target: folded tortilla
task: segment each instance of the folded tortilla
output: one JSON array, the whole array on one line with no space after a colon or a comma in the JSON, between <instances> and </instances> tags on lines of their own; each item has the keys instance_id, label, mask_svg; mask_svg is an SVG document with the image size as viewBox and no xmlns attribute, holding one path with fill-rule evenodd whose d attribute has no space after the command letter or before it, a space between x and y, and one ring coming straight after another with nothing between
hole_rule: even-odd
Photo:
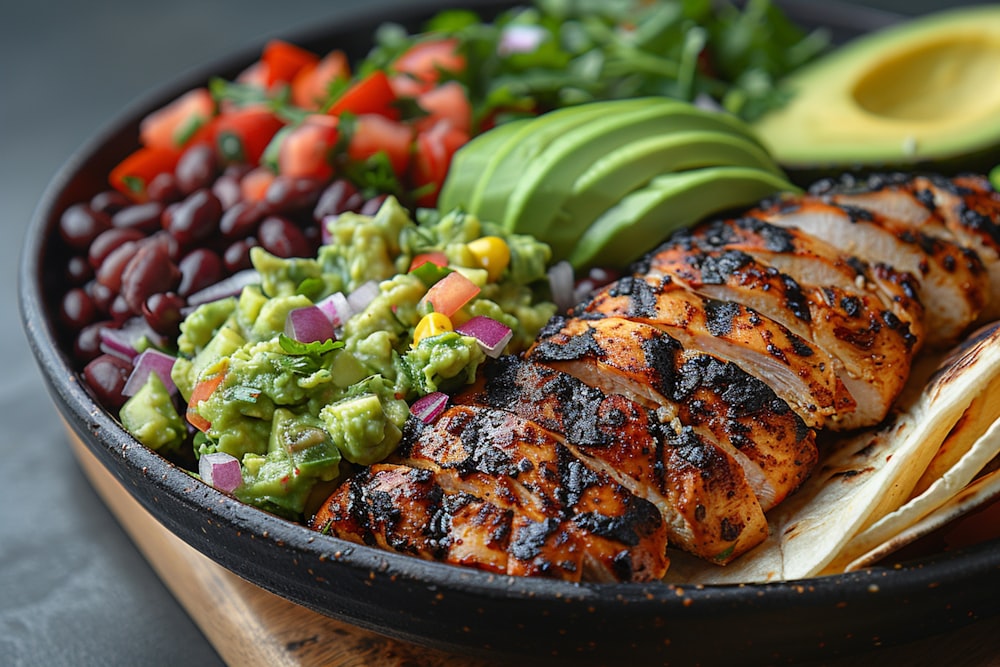
<instances>
[{"instance_id":1,"label":"folded tortilla","mask_svg":"<svg viewBox=\"0 0 1000 667\"><path fill-rule=\"evenodd\" d=\"M1000 389L1000 322L978 332L940 362L927 359L915 367L911 382L890 416L880 426L824 443L824 454L812 475L794 495L769 513L769 535L765 542L725 567L708 564L681 553L671 552L671 567L665 580L680 583L744 583L799 579L836 572L870 562L874 552L883 553L898 535L941 510L962 492L986 463L996 456L1000 430L994 423L1000 416L1000 400L991 397ZM947 508L967 510L986 500L985 491Z\"/></svg>"}]
</instances>

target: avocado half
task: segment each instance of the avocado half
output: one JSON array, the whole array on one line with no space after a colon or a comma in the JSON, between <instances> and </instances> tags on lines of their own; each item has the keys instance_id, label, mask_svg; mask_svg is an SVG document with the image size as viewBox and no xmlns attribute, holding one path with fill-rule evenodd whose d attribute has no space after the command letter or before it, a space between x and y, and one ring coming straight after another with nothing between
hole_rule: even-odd
<instances>
[{"instance_id":1,"label":"avocado half","mask_svg":"<svg viewBox=\"0 0 1000 667\"><path fill-rule=\"evenodd\" d=\"M789 172L811 178L834 169L934 168L944 172L969 170L986 171L1000 161L1000 4L952 9L938 12L857 38L789 76L781 85L793 96L787 105L762 117L751 126L777 161Z\"/></svg>"}]
</instances>

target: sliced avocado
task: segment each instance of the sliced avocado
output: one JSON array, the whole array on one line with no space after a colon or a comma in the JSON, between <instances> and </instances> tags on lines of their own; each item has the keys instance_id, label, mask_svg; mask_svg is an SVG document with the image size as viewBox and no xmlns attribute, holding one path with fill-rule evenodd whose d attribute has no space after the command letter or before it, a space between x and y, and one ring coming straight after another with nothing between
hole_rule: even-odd
<instances>
[{"instance_id":1,"label":"sliced avocado","mask_svg":"<svg viewBox=\"0 0 1000 667\"><path fill-rule=\"evenodd\" d=\"M523 118L509 121L480 134L468 142L455 152L445 181L438 198L438 208L445 213L460 207L469 209L471 201L471 197L477 186L479 178L496 152L507 140L509 136L516 132L525 124L531 122L531 118Z\"/></svg>"},{"instance_id":2,"label":"sliced avocado","mask_svg":"<svg viewBox=\"0 0 1000 667\"><path fill-rule=\"evenodd\" d=\"M713 166L736 166L758 168L780 177L785 175L759 143L737 135L711 130L689 130L650 136L621 146L592 162L573 184L548 224L546 239L556 256L563 257L569 253L580 234L601 214L629 193L645 185L658 175ZM540 206L524 213L533 217L541 210Z\"/></svg>"},{"instance_id":3,"label":"sliced avocado","mask_svg":"<svg viewBox=\"0 0 1000 667\"><path fill-rule=\"evenodd\" d=\"M663 100L660 104L601 116L569 130L553 140L536 159L524 165L521 175L513 191L503 198L507 201L503 225L513 232L532 233L554 243L549 231L560 207L572 190L575 181L594 162L619 147L644 138L694 130L709 130L751 139L752 135L748 127L733 116L705 110L673 100ZM590 220L572 221L562 230L565 241L570 243L577 234L588 226ZM553 249L556 257L561 257L565 248L556 244Z\"/></svg>"},{"instance_id":4,"label":"sliced avocado","mask_svg":"<svg viewBox=\"0 0 1000 667\"><path fill-rule=\"evenodd\" d=\"M1000 4L943 10L862 36L795 72L781 84L793 96L787 105L762 117L753 127L780 164L789 169L931 167L986 170L1000 159Z\"/></svg>"},{"instance_id":5,"label":"sliced avocado","mask_svg":"<svg viewBox=\"0 0 1000 667\"><path fill-rule=\"evenodd\" d=\"M577 269L598 265L608 267L624 267L681 227L695 223L710 215L734 208L748 205L776 192L797 190L787 180L770 172L755 168L722 166L699 169L657 176L646 186L631 193L601 215L583 234L568 259Z\"/></svg>"},{"instance_id":6,"label":"sliced avocado","mask_svg":"<svg viewBox=\"0 0 1000 667\"><path fill-rule=\"evenodd\" d=\"M507 135L507 140L498 146L479 175L473 193L461 199L466 200L468 210L474 213L482 220L500 222L504 217L508 196L523 174L525 168L554 140L572 128L611 113L619 113L629 108L659 104L663 98L647 98L594 102L555 110L534 118L520 127L518 131Z\"/></svg>"}]
</instances>

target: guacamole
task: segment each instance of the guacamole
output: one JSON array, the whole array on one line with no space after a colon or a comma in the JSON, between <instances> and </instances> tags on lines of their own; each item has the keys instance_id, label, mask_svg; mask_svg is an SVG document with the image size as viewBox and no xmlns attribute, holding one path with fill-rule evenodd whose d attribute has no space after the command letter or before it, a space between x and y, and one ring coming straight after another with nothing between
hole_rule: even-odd
<instances>
[{"instance_id":1,"label":"guacamole","mask_svg":"<svg viewBox=\"0 0 1000 667\"><path fill-rule=\"evenodd\" d=\"M489 359L476 339L452 330L478 314L500 321L514 332L506 351L515 353L529 344L556 309L547 298L549 247L527 236L513 235L463 212L420 211L417 221L392 197L373 216L345 213L327 223L327 241L313 258L279 258L255 247L250 256L261 280L235 296L200 305L183 320L171 378L187 405L187 420L198 429L193 439L196 456L220 451L241 461L244 481L233 493L243 501L291 518L300 518L315 490L322 490L339 477L344 462L365 466L388 457L398 444L412 401L433 391L454 391L475 379L479 367ZM335 338L302 342L291 337L285 323L293 310L315 306L337 292L347 296L373 281L379 288L342 321L335 319ZM143 407L129 406L127 427L160 447L177 446L177 426L182 420L163 395L162 382L144 389ZM443 320L448 324L441 332L420 326L425 317L441 318L428 296L438 281L456 271L477 293ZM152 413L166 429L139 426ZM415 259L431 255L439 259L421 269ZM500 249L485 262L482 247ZM164 432L155 443L151 433Z\"/></svg>"}]
</instances>

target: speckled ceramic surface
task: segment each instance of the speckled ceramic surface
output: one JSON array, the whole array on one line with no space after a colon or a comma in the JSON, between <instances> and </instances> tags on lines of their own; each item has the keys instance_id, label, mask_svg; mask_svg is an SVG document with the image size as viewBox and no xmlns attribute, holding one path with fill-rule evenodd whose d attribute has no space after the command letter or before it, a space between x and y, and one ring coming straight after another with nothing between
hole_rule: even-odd
<instances>
[{"instance_id":1,"label":"speckled ceramic surface","mask_svg":"<svg viewBox=\"0 0 1000 667\"><path fill-rule=\"evenodd\" d=\"M254 44L243 53L172 82L125 112L68 162L46 193L27 234L20 277L21 308L25 329L56 405L67 424L123 484L164 525L200 551L253 583L316 611L397 638L461 652L528 661L551 662L554 658L589 663L688 664L781 663L850 653L931 634L1000 613L1000 544L995 542L930 560L799 582L738 586L677 587L664 585L579 585L550 581L517 579L430 563L339 541L241 504L199 482L132 439L109 414L96 405L69 366L65 345L52 321L59 272L45 270L62 264L49 240L63 208L102 189L106 172L133 147L139 117L215 74L235 73L260 51ZM372 31L384 18L361 10L349 20L289 38L318 50L336 45L357 56L367 50ZM438 1L420 5L401 3L408 13L397 20L412 24L447 3ZM497 3L477 3L487 12Z\"/></svg>"}]
</instances>

